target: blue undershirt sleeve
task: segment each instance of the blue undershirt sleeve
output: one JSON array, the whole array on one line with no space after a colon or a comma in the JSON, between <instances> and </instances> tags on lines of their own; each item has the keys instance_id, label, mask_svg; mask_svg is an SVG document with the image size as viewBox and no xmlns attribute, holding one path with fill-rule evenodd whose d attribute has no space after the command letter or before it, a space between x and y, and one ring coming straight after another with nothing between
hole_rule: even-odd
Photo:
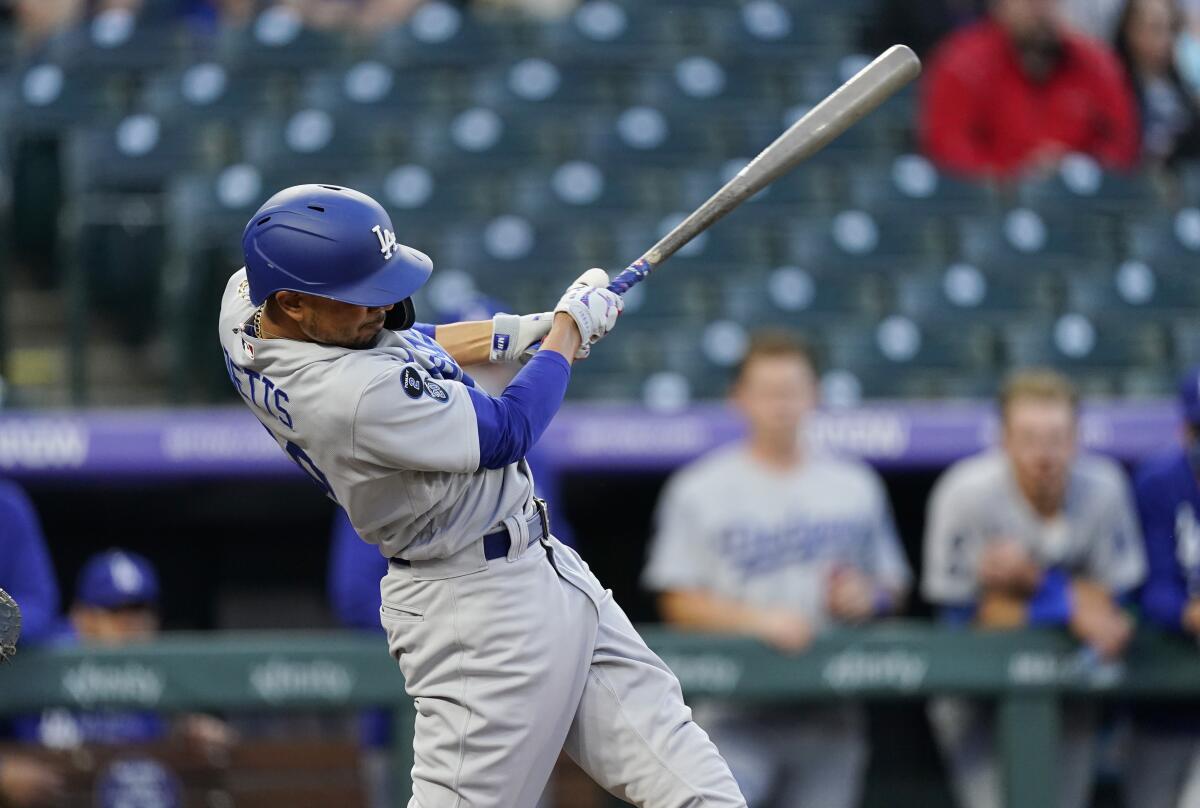
<instances>
[{"instance_id":1,"label":"blue undershirt sleeve","mask_svg":"<svg viewBox=\"0 0 1200 808\"><path fill-rule=\"evenodd\" d=\"M523 458L541 436L560 407L570 378L570 365L563 356L553 351L539 351L522 369L499 397L493 397L476 388L467 388L476 414L480 452L480 467L490 469L502 468Z\"/></svg>"},{"instance_id":2,"label":"blue undershirt sleeve","mask_svg":"<svg viewBox=\"0 0 1200 808\"><path fill-rule=\"evenodd\" d=\"M418 331L431 339L436 339L435 335L437 326L433 324L423 323L413 323L412 329Z\"/></svg>"},{"instance_id":3,"label":"blue undershirt sleeve","mask_svg":"<svg viewBox=\"0 0 1200 808\"><path fill-rule=\"evenodd\" d=\"M1041 584L1029 602L1028 611L1028 619L1031 626L1060 626L1068 623L1071 615L1070 586L1070 578L1063 569L1051 568L1045 572Z\"/></svg>"},{"instance_id":4,"label":"blue undershirt sleeve","mask_svg":"<svg viewBox=\"0 0 1200 808\"><path fill-rule=\"evenodd\" d=\"M973 603L967 605L947 606L937 610L938 622L945 626L956 628L969 627L976 617L976 607Z\"/></svg>"}]
</instances>

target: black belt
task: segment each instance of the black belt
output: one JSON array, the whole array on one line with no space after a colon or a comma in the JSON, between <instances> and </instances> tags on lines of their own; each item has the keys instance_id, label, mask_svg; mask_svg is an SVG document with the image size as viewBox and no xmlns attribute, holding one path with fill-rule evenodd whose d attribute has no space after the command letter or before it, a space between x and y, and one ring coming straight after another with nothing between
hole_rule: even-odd
<instances>
[{"instance_id":1,"label":"black belt","mask_svg":"<svg viewBox=\"0 0 1200 808\"><path fill-rule=\"evenodd\" d=\"M501 530L485 535L482 540L484 548L484 555L487 560L493 560L507 557L511 547L511 537L506 527ZM529 545L539 540L550 535L548 511L544 500L535 497L534 502L537 512L528 522L529 528ZM403 567L410 567L411 563L405 559L397 557L391 557L390 563Z\"/></svg>"}]
</instances>

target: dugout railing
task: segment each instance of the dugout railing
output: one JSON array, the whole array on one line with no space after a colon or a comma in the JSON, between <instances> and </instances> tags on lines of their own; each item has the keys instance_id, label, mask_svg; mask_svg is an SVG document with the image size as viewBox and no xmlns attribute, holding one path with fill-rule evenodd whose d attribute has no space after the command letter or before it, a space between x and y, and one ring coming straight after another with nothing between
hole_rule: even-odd
<instances>
[{"instance_id":1,"label":"dugout railing","mask_svg":"<svg viewBox=\"0 0 1200 808\"><path fill-rule=\"evenodd\" d=\"M966 694L997 700L997 730L1009 808L1052 808L1055 802L1058 702L1066 696L1084 696L1114 700L1200 697L1200 650L1194 642L1152 633L1140 633L1122 661L1106 665L1063 635L1049 631L981 632L947 630L921 623L898 621L863 630L836 631L821 637L805 654L785 657L750 639L677 633L654 627L643 629L646 639L677 673L689 698L713 697L746 703L843 699L919 699L936 694ZM117 708L160 711L330 709L377 706L393 707L396 725L393 766L406 773L411 767L412 704L404 692L402 678L379 638L346 633L236 633L172 633L153 643L114 649L53 648L24 650L0 671L0 716L56 707L76 709ZM394 805L408 805L407 780L401 776Z\"/></svg>"}]
</instances>

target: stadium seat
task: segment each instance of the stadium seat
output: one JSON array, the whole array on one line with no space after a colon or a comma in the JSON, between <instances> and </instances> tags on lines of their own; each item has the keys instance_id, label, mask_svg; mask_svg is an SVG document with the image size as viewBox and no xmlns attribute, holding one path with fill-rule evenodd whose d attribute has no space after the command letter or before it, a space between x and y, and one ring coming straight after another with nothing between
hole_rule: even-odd
<instances>
[{"instance_id":1,"label":"stadium seat","mask_svg":"<svg viewBox=\"0 0 1200 808\"><path fill-rule=\"evenodd\" d=\"M818 52L824 54L848 53L852 48L853 26L840 15L831 12L824 6L818 9L792 9L777 0L749 0L724 15L709 15L708 24L718 26L712 35L721 42L723 51L731 53L752 53L762 59L795 60L798 51Z\"/></svg>"},{"instance_id":2,"label":"stadium seat","mask_svg":"<svg viewBox=\"0 0 1200 808\"><path fill-rule=\"evenodd\" d=\"M70 193L123 192L161 192L172 174L182 166L198 166L200 140L198 131L185 125L168 123L149 113L137 113L124 118L112 126L85 127L74 130L68 138L66 156L66 183Z\"/></svg>"},{"instance_id":3,"label":"stadium seat","mask_svg":"<svg viewBox=\"0 0 1200 808\"><path fill-rule=\"evenodd\" d=\"M409 163L397 165L382 172L375 171L348 174L346 185L378 199L391 214L401 242L405 233L426 232L459 219L488 218L513 211L506 197L509 187L495 175L466 172L434 171L421 164Z\"/></svg>"},{"instance_id":4,"label":"stadium seat","mask_svg":"<svg viewBox=\"0 0 1200 808\"><path fill-rule=\"evenodd\" d=\"M635 172L621 171L617 165L602 166L587 160L571 159L557 165L516 172L510 197L503 202L513 211L544 221L608 220L636 212L659 218L670 211L688 208L684 189L683 173L663 169L648 168Z\"/></svg>"},{"instance_id":5,"label":"stadium seat","mask_svg":"<svg viewBox=\"0 0 1200 808\"><path fill-rule=\"evenodd\" d=\"M252 120L243 128L241 144L243 158L267 174L306 171L312 176L320 175L322 182L341 182L350 171L387 165L389 156L400 147L390 147L389 138L398 135L389 129L356 127L354 120L339 119L322 109L306 107L284 117L266 117Z\"/></svg>"},{"instance_id":6,"label":"stadium seat","mask_svg":"<svg viewBox=\"0 0 1200 808\"><path fill-rule=\"evenodd\" d=\"M1146 261L1154 265L1183 263L1194 266L1195 262L1200 256L1200 207L1184 207L1170 214L1162 213L1127 219L1125 236L1128 246L1129 257Z\"/></svg>"},{"instance_id":7,"label":"stadium seat","mask_svg":"<svg viewBox=\"0 0 1200 808\"><path fill-rule=\"evenodd\" d=\"M202 125L216 121L238 127L252 117L264 115L282 115L296 107L297 77L289 74L271 74L263 76L252 70L237 71L215 61L200 60L180 68L155 72L147 78L139 100L139 108L166 121Z\"/></svg>"},{"instance_id":8,"label":"stadium seat","mask_svg":"<svg viewBox=\"0 0 1200 808\"><path fill-rule=\"evenodd\" d=\"M1129 175L1106 172L1097 161L1087 155L1075 154L1065 158L1055 173L1043 179L1026 181L1018 186L1017 196L1020 203L1036 210L1062 211L1066 210L1116 214L1147 212L1160 205L1160 198L1148 174Z\"/></svg>"},{"instance_id":9,"label":"stadium seat","mask_svg":"<svg viewBox=\"0 0 1200 808\"><path fill-rule=\"evenodd\" d=\"M738 322L794 328L801 325L813 327L843 323L848 319L872 320L885 309L888 296L880 276L811 270L796 266L779 266L767 272L741 272L725 281L721 287L721 311L726 318Z\"/></svg>"},{"instance_id":10,"label":"stadium seat","mask_svg":"<svg viewBox=\"0 0 1200 808\"><path fill-rule=\"evenodd\" d=\"M904 154L886 162L851 165L849 173L849 193L853 204L863 209L879 211L882 215L894 211L927 216L962 215L984 215L997 210L999 201L992 187L982 182L968 182L944 175L924 156L913 154Z\"/></svg>"},{"instance_id":11,"label":"stadium seat","mask_svg":"<svg viewBox=\"0 0 1200 808\"><path fill-rule=\"evenodd\" d=\"M946 266L900 274L896 281L896 305L898 311L922 323L949 326L970 322L1002 323L1017 317L1048 315L1058 307L1063 295L1060 277L1055 271L1008 271L992 266L957 262Z\"/></svg>"},{"instance_id":12,"label":"stadium seat","mask_svg":"<svg viewBox=\"0 0 1200 808\"><path fill-rule=\"evenodd\" d=\"M937 369L956 372L982 371L993 366L995 355L995 342L993 329L979 323L970 327L951 330L927 327L903 315L892 314L872 323L834 327L828 329L829 361L832 367L856 369L888 369L901 374L912 368Z\"/></svg>"},{"instance_id":13,"label":"stadium seat","mask_svg":"<svg viewBox=\"0 0 1200 808\"><path fill-rule=\"evenodd\" d=\"M571 13L542 27L539 34L541 49L555 59L600 64L640 64L655 58L675 58L684 53L689 42L695 43L693 20L687 14L664 13L644 3L624 3L613 0L586 0Z\"/></svg>"},{"instance_id":14,"label":"stadium seat","mask_svg":"<svg viewBox=\"0 0 1200 808\"><path fill-rule=\"evenodd\" d=\"M1200 306L1200 278L1194 270L1154 266L1138 260L1128 260L1114 267L1095 271L1083 270L1071 273L1068 278L1068 302L1071 310L1091 315L1117 314L1126 311L1130 316L1137 317L1159 314L1166 316L1194 311Z\"/></svg>"},{"instance_id":15,"label":"stadium seat","mask_svg":"<svg viewBox=\"0 0 1200 808\"><path fill-rule=\"evenodd\" d=\"M946 253L946 247L937 229L928 222L895 214L880 218L866 211L852 209L842 211L830 218L800 222L788 233L788 259L800 265L828 269L840 268L861 271L891 267L900 259L907 262L942 259Z\"/></svg>"},{"instance_id":16,"label":"stadium seat","mask_svg":"<svg viewBox=\"0 0 1200 808\"><path fill-rule=\"evenodd\" d=\"M556 164L577 148L577 133L580 123L555 107L547 107L538 113L528 112L519 115L482 106L473 106L442 113L424 116L393 134L398 139L403 139L408 147L407 159L439 169L487 171L521 168L542 164Z\"/></svg>"},{"instance_id":17,"label":"stadium seat","mask_svg":"<svg viewBox=\"0 0 1200 808\"><path fill-rule=\"evenodd\" d=\"M397 68L438 66L451 67L493 63L503 54L505 39L519 28L518 24L467 13L461 7L442 0L432 0L419 6L405 22L390 30L382 32L376 52L381 60Z\"/></svg>"},{"instance_id":18,"label":"stadium seat","mask_svg":"<svg viewBox=\"0 0 1200 808\"><path fill-rule=\"evenodd\" d=\"M471 78L470 100L475 104L519 113L527 109L553 104L574 108L617 107L629 104L632 72L619 66L579 64L560 64L537 55L531 55L476 71Z\"/></svg>"},{"instance_id":19,"label":"stadium seat","mask_svg":"<svg viewBox=\"0 0 1200 808\"><path fill-rule=\"evenodd\" d=\"M340 39L332 34L306 27L299 12L284 2L265 7L249 24L238 27L221 27L218 34L216 52L217 60L233 69L249 69L266 72L306 70L318 65L333 65L339 61L342 49Z\"/></svg>"},{"instance_id":20,"label":"stadium seat","mask_svg":"<svg viewBox=\"0 0 1200 808\"><path fill-rule=\"evenodd\" d=\"M91 70L144 72L167 67L189 53L188 42L181 27L149 19L128 8L115 7L103 10L79 24L56 33L45 43L43 51L47 59L74 68Z\"/></svg>"},{"instance_id":21,"label":"stadium seat","mask_svg":"<svg viewBox=\"0 0 1200 808\"><path fill-rule=\"evenodd\" d=\"M1008 263L1015 267L1026 265L1031 261L1061 261L1065 263L1112 260L1117 250L1117 240L1111 221L1104 217L1075 214L1062 210L1039 212L1026 208L1015 208L997 216L968 216L957 219L958 245L962 259L975 263Z\"/></svg>"},{"instance_id":22,"label":"stadium seat","mask_svg":"<svg viewBox=\"0 0 1200 808\"><path fill-rule=\"evenodd\" d=\"M672 110L640 105L634 105L612 113L596 112L583 116L582 136L586 155L594 161L621 166L685 167L695 165L698 161L721 154L720 141L724 122L706 118L673 114Z\"/></svg>"},{"instance_id":23,"label":"stadium seat","mask_svg":"<svg viewBox=\"0 0 1200 808\"><path fill-rule=\"evenodd\" d=\"M54 62L44 61L22 66L11 73L0 75L0 108L6 128L13 133L57 136L67 127L76 124L113 120L129 110L133 96L133 85L126 76L105 71L73 68Z\"/></svg>"},{"instance_id":24,"label":"stadium seat","mask_svg":"<svg viewBox=\"0 0 1200 808\"><path fill-rule=\"evenodd\" d=\"M1163 366L1169 354L1168 341L1161 322L1156 318L1111 317L1094 319L1076 312L1068 312L1053 320L1016 322L1004 327L1004 343L1009 364L1016 366L1043 365L1070 368L1099 368L1111 370L1138 365Z\"/></svg>"}]
</instances>

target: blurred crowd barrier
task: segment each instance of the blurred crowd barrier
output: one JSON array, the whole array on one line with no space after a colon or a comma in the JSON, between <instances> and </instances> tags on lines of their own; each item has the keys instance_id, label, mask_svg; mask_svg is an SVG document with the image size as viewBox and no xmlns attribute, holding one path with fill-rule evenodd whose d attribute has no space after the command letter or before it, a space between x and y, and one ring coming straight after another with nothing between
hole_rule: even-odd
<instances>
[{"instance_id":1,"label":"blurred crowd barrier","mask_svg":"<svg viewBox=\"0 0 1200 808\"><path fill-rule=\"evenodd\" d=\"M819 638L805 654L789 658L749 639L642 629L647 642L676 672L690 701L717 699L739 703L805 703L853 700L919 700L935 694L971 695L995 700L1008 808L1049 808L1057 804L1055 763L1060 699L1082 696L1118 705L1149 697L1159 702L1200 697L1200 659L1192 642L1147 632L1138 637L1121 663L1102 663L1059 633L1035 631L993 632L958 631L898 620L859 630L837 630ZM392 661L378 640L351 634L214 633L165 635L158 642L115 649L35 649L23 651L5 673L5 686L0 693L0 714L26 713L53 707L74 710L236 711L341 710L357 707L385 707L393 711L396 731L388 765L399 773L410 770L412 707ZM173 743L83 753L37 753L70 768L77 791L120 775L121 761L152 761L169 773L159 776L182 794L182 805L295 805L362 804L362 785L356 785L352 745L274 741L256 742L210 758ZM396 806L408 805L406 777L399 777L389 800ZM221 792L226 802L204 801Z\"/></svg>"}]
</instances>

